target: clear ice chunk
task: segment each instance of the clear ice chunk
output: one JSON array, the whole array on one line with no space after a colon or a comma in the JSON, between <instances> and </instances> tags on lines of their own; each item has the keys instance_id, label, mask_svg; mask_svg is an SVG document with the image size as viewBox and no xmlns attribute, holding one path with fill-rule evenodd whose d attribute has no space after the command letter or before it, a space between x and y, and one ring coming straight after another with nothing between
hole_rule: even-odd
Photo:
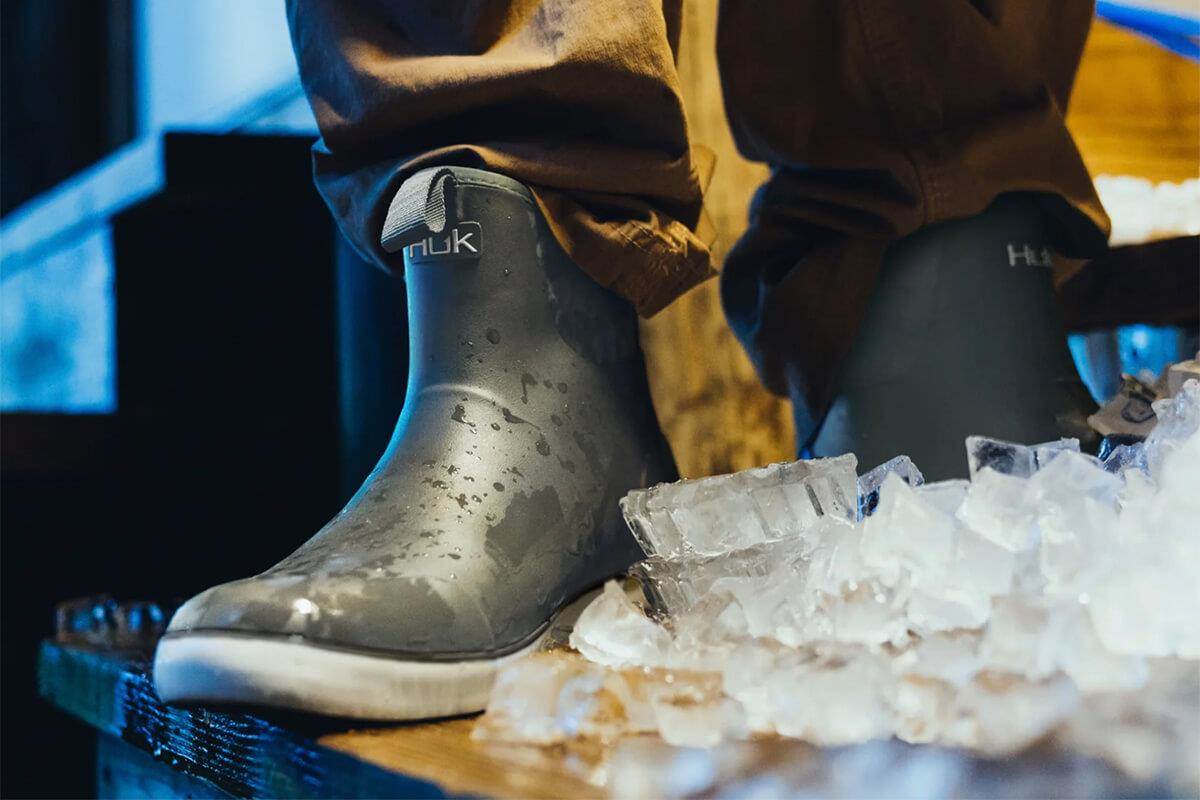
<instances>
[{"instance_id":1,"label":"clear ice chunk","mask_svg":"<svg viewBox=\"0 0 1200 800\"><path fill-rule=\"evenodd\" d=\"M969 436L965 441L970 479L974 481L979 473L986 468L1001 474L1027 479L1034 472L1036 464L1033 450L1027 446L983 436Z\"/></svg>"},{"instance_id":2,"label":"clear ice chunk","mask_svg":"<svg viewBox=\"0 0 1200 800\"><path fill-rule=\"evenodd\" d=\"M1169 366L1167 370L1167 393L1171 398L1180 394L1184 385L1189 381L1194 380L1200 382L1200 352L1196 358Z\"/></svg>"},{"instance_id":3,"label":"clear ice chunk","mask_svg":"<svg viewBox=\"0 0 1200 800\"><path fill-rule=\"evenodd\" d=\"M780 735L804 739L819 745L840 745L888 737L893 733L888 704L890 671L884 659L874 654L864 652L856 654L840 654L817 662L779 669L767 675L765 680L766 696L771 705L773 727Z\"/></svg>"},{"instance_id":4,"label":"clear ice chunk","mask_svg":"<svg viewBox=\"0 0 1200 800\"><path fill-rule=\"evenodd\" d=\"M729 740L746 738L749 733L744 712L740 704L721 695L718 689L706 691L684 684L675 692L660 691L655 693L650 702L658 732L666 743L678 746L710 748Z\"/></svg>"},{"instance_id":5,"label":"clear ice chunk","mask_svg":"<svg viewBox=\"0 0 1200 800\"><path fill-rule=\"evenodd\" d=\"M1052 442L1046 442L1033 445L1035 469L1044 469L1054 458L1063 453L1080 453L1080 443L1078 439L1070 438L1063 438Z\"/></svg>"},{"instance_id":6,"label":"clear ice chunk","mask_svg":"<svg viewBox=\"0 0 1200 800\"><path fill-rule=\"evenodd\" d=\"M1033 546L1035 534L1033 526L1035 513L1032 501L1033 496L1028 481L1008 474L989 469L975 475L956 514L968 527L997 544L1018 553Z\"/></svg>"},{"instance_id":7,"label":"clear ice chunk","mask_svg":"<svg viewBox=\"0 0 1200 800\"><path fill-rule=\"evenodd\" d=\"M944 576L949 568L954 549L954 537L957 521L916 489L908 485L895 473L887 476L883 484L881 501L874 514L864 521L861 549L865 564L885 585L894 586L900 578L902 569L918 573L931 579L935 576Z\"/></svg>"},{"instance_id":8,"label":"clear ice chunk","mask_svg":"<svg viewBox=\"0 0 1200 800\"><path fill-rule=\"evenodd\" d=\"M678 482L630 492L620 502L625 518L646 554L663 558L714 556L773 541L802 538L805 530L817 519L830 514L853 522L857 515L856 459L850 454L833 458L777 464L732 474Z\"/></svg>"},{"instance_id":9,"label":"clear ice chunk","mask_svg":"<svg viewBox=\"0 0 1200 800\"><path fill-rule=\"evenodd\" d=\"M587 606L578 619L570 636L569 644L592 662L614 667L657 664L662 661L670 641L669 633L655 622L646 617L642 609L631 600L622 586L615 581L608 581L600 595Z\"/></svg>"},{"instance_id":10,"label":"clear ice chunk","mask_svg":"<svg viewBox=\"0 0 1200 800\"><path fill-rule=\"evenodd\" d=\"M1103 463L1106 470L1115 474L1120 474L1129 469L1148 470L1145 448L1143 441L1130 444L1121 444L1113 448L1105 458Z\"/></svg>"},{"instance_id":11,"label":"clear ice chunk","mask_svg":"<svg viewBox=\"0 0 1200 800\"><path fill-rule=\"evenodd\" d=\"M562 657L558 654L539 654L516 661L499 672L492 688L485 716L472 732L472 737L481 740L552 744L584 729L593 704L593 697L603 685L605 669L580 658Z\"/></svg>"},{"instance_id":12,"label":"clear ice chunk","mask_svg":"<svg viewBox=\"0 0 1200 800\"><path fill-rule=\"evenodd\" d=\"M1045 466L1062 452L1079 452L1080 448L1078 439L1064 439L1032 445L1025 445L982 436L969 436L966 441L970 479L974 480L979 472L986 467L1003 474L1027 479L1038 469Z\"/></svg>"},{"instance_id":13,"label":"clear ice chunk","mask_svg":"<svg viewBox=\"0 0 1200 800\"><path fill-rule=\"evenodd\" d=\"M118 602L108 595L99 595L60 602L57 606L55 616L55 637L57 641L69 644L84 644L125 649L140 649L151 648L166 629L169 613L159 603L138 600Z\"/></svg>"},{"instance_id":14,"label":"clear ice chunk","mask_svg":"<svg viewBox=\"0 0 1200 800\"><path fill-rule=\"evenodd\" d=\"M970 486L969 481L962 479L949 479L919 486L918 493L922 498L948 514L953 515L961 505Z\"/></svg>"},{"instance_id":15,"label":"clear ice chunk","mask_svg":"<svg viewBox=\"0 0 1200 800\"><path fill-rule=\"evenodd\" d=\"M903 651L893 660L892 669L897 675L942 682L954 687L963 686L970 682L980 669L982 662L979 652L979 637L972 632L958 632L951 634L936 634L922 638L911 647Z\"/></svg>"},{"instance_id":16,"label":"clear ice chunk","mask_svg":"<svg viewBox=\"0 0 1200 800\"><path fill-rule=\"evenodd\" d=\"M1048 734L1067 719L1078 706L1078 691L1072 682L1060 674L1041 682L1029 682L1009 676L984 672L957 694L954 715L959 722L942 737L942 742L968 747L994 757L1013 755Z\"/></svg>"},{"instance_id":17,"label":"clear ice chunk","mask_svg":"<svg viewBox=\"0 0 1200 800\"><path fill-rule=\"evenodd\" d=\"M1187 380L1181 387L1178 394L1170 398L1156 400L1152 406L1158 422L1146 438L1145 445L1147 464L1151 475L1156 476L1160 473L1167 454L1192 439L1200 426L1200 380Z\"/></svg>"},{"instance_id":18,"label":"clear ice chunk","mask_svg":"<svg viewBox=\"0 0 1200 800\"><path fill-rule=\"evenodd\" d=\"M881 464L857 479L859 516L860 518L870 515L878 505L879 491L885 478L890 474L896 474L910 486L918 486L924 484L924 476L908 456L901 455Z\"/></svg>"},{"instance_id":19,"label":"clear ice chunk","mask_svg":"<svg viewBox=\"0 0 1200 800\"><path fill-rule=\"evenodd\" d=\"M631 572L645 587L656 611L677 615L693 609L712 589L721 578L752 578L763 579L775 569L788 568L800 556L801 550L795 541L761 543L729 554L705 557L664 559L657 557L648 558L631 568Z\"/></svg>"}]
</instances>

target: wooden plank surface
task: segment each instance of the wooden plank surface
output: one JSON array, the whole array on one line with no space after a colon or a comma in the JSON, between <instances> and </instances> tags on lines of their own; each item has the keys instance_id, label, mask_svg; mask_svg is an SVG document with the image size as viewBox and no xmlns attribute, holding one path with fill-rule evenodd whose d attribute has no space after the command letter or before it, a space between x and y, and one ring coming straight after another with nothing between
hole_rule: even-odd
<instances>
[{"instance_id":1,"label":"wooden plank surface","mask_svg":"<svg viewBox=\"0 0 1200 800\"><path fill-rule=\"evenodd\" d=\"M188 798L194 800L201 798L228 798L232 796L207 781L194 777L154 758L151 754L106 734L99 734L97 746L96 781L95 796L101 800L161 800L165 798Z\"/></svg>"},{"instance_id":2,"label":"wooden plank surface","mask_svg":"<svg viewBox=\"0 0 1200 800\"><path fill-rule=\"evenodd\" d=\"M387 769L397 771L437 785L449 795L474 795L515 800L551 800L555 798L600 798L606 796L599 782L601 754L580 749L499 746L475 741L470 736L475 720L475 716L442 722L369 728L329 734L319 739L321 745Z\"/></svg>"},{"instance_id":3,"label":"wooden plank surface","mask_svg":"<svg viewBox=\"0 0 1200 800\"><path fill-rule=\"evenodd\" d=\"M1008 758L987 760L953 749L882 742L824 750L793 740L767 738L732 744L711 761L688 748L672 748L647 736L617 744L596 741L553 747L487 745L471 739L472 718L408 725L374 725L306 716L228 709L184 709L164 706L150 687L146 654L45 642L40 654L39 687L43 697L95 727L101 734L97 763L98 789L101 797L426 798L452 796L541 799L622 796L621 787L636 786L638 796L762 796L763 785L801 796L870 796L926 792L931 785L951 796L1166 796L1167 786L1133 784L1099 761L1045 745Z\"/></svg>"},{"instance_id":4,"label":"wooden plank surface","mask_svg":"<svg viewBox=\"0 0 1200 800\"><path fill-rule=\"evenodd\" d=\"M597 798L604 795L596 781L602 754L595 747L549 748L503 746L473 741L470 736L475 717L405 725L380 725L302 715L226 709L168 707L160 701L152 688L147 653L65 645L46 641L39 654L38 682L41 696L100 731L140 750L155 762L189 779L172 783L160 771L138 767L139 757L117 759L117 775L100 776L102 785L204 786L212 796L315 798L485 796L499 798Z\"/></svg>"},{"instance_id":5,"label":"wooden plank surface","mask_svg":"<svg viewBox=\"0 0 1200 800\"><path fill-rule=\"evenodd\" d=\"M260 715L201 708L187 709L165 706L153 691L146 654L69 646L46 641L39 652L38 684L41 696L99 730L150 754L156 761L233 796L252 797L340 798L345 797L441 797L445 794L431 783L379 767L371 762L319 744L322 736L347 730L346 723L293 715Z\"/></svg>"}]
</instances>

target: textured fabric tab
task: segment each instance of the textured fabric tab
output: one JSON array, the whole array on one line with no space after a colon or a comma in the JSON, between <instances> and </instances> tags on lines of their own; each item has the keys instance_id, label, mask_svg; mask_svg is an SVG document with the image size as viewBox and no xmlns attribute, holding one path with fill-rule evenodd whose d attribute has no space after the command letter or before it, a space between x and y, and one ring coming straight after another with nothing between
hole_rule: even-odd
<instances>
[{"instance_id":1,"label":"textured fabric tab","mask_svg":"<svg viewBox=\"0 0 1200 800\"><path fill-rule=\"evenodd\" d=\"M430 235L440 233L446 228L448 196L455 184L452 170L444 167L434 167L417 172L405 180L390 203L380 240L382 248L389 253L397 252L407 245L421 240Z\"/></svg>"}]
</instances>

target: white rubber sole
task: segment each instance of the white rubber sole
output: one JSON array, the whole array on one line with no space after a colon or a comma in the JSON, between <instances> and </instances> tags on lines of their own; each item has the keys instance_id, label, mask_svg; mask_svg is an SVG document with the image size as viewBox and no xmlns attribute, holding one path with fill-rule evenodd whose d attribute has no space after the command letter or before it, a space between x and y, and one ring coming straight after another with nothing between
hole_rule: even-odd
<instances>
[{"instance_id":1,"label":"white rubber sole","mask_svg":"<svg viewBox=\"0 0 1200 800\"><path fill-rule=\"evenodd\" d=\"M210 632L190 633L162 638L156 650L153 674L157 693L166 703L225 703L248 704L368 720L415 720L471 713L484 710L498 670L527 654L563 644L579 614L599 592L590 592L564 608L536 641L519 651L495 659L448 662L411 661L321 647L299 638L288 639Z\"/></svg>"}]
</instances>

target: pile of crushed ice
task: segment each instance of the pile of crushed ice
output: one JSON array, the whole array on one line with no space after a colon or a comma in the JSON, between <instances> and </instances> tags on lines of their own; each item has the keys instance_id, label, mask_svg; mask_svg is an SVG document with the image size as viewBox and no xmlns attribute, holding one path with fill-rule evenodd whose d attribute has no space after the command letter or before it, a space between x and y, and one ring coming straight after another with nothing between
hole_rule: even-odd
<instances>
[{"instance_id":1,"label":"pile of crushed ice","mask_svg":"<svg viewBox=\"0 0 1200 800\"><path fill-rule=\"evenodd\" d=\"M1119 447L1104 461L1082 453L1073 439L1029 447L978 437L966 440L971 479L924 483L916 464L901 456L857 478L853 456L785 464L633 492L622 501L623 512L649 557L634 569L651 603L648 612L615 582L580 617L570 641L583 657L548 655L521 660L502 673L476 735L483 739L546 743L657 732L671 745L702 746L772 734L830 746L887 738L964 747L989 755L1008 755L1048 736L1075 751L1104 757L1135 778L1195 787L1200 733L1200 381L1153 405L1159 422L1145 442Z\"/></svg>"}]
</instances>

